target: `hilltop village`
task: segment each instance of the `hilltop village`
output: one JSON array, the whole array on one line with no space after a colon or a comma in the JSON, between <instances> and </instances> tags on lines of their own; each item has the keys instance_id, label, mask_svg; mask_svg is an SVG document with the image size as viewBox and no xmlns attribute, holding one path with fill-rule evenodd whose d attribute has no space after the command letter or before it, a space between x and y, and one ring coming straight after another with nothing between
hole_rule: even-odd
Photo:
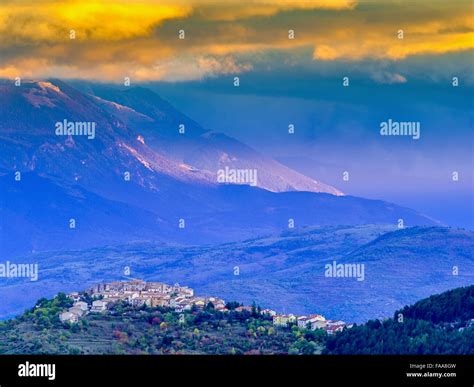
<instances>
[{"instance_id":1,"label":"hilltop village","mask_svg":"<svg viewBox=\"0 0 474 387\"><path fill-rule=\"evenodd\" d=\"M247 311L252 313L257 312L272 319L273 325L284 327L291 325L296 325L300 328L304 328L312 330L322 329L330 335L342 330L346 327L351 329L352 325L340 320L328 320L320 314L315 314L300 316L292 314L280 314L270 309L258 309L254 306L238 306L227 304L223 299L216 297L207 297L195 296L193 289L186 286L173 285L157 282L147 282L140 280L124 282L115 282L99 284L81 294L77 292L73 292L67 295L74 303L67 311L63 311L59 316L61 322L75 324L84 316L89 313L105 313L116 303L123 302L136 307L141 307L145 306L153 308L160 307L172 309L179 313L196 309L212 308L217 311L226 312L233 310L237 312Z\"/></svg>"}]
</instances>

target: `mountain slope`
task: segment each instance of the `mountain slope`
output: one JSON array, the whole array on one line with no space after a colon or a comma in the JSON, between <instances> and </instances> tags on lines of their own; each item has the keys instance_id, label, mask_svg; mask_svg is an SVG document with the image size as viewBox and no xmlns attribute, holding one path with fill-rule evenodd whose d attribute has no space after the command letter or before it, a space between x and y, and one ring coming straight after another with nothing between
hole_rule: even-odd
<instances>
[{"instance_id":1,"label":"mountain slope","mask_svg":"<svg viewBox=\"0 0 474 387\"><path fill-rule=\"evenodd\" d=\"M361 326L356 326L337 335L328 338L325 353L330 354L461 354L474 354L474 286L469 286L448 291L419 301L396 312L394 318L383 321L370 321Z\"/></svg>"},{"instance_id":2,"label":"mountain slope","mask_svg":"<svg viewBox=\"0 0 474 387\"><path fill-rule=\"evenodd\" d=\"M15 168L23 168L39 170L65 178L81 179L92 186L99 187L104 175L111 172L120 177L127 170L147 189L157 190L157 174L196 184L217 184L217 170L227 167L233 169L256 169L258 173L257 186L276 192L291 190L322 192L341 195L337 189L315 181L288 168L231 138L206 131L151 91L143 88L135 88L123 91L95 87L111 100L84 94L60 80L48 81L24 81L21 87L16 87L6 81L0 81L0 136L3 154L9 154L14 157L0 160L0 170L10 171ZM55 123L64 121L95 122L97 129L96 138L92 140L81 137L56 137L54 131ZM66 158L64 164L74 164L73 176L64 174L53 161L54 156ZM101 179L94 179L84 169L94 169L95 178L100 173ZM186 134L178 134L178 127L185 124ZM122 171L116 168L122 166Z\"/></svg>"},{"instance_id":3,"label":"mountain slope","mask_svg":"<svg viewBox=\"0 0 474 387\"><path fill-rule=\"evenodd\" d=\"M163 240L169 239L169 224L154 213L123 203L111 201L89 192L76 185L57 185L52 181L30 172L23 174L21 182L15 181L11 175L0 177L0 185L2 189L0 197L0 250L6 258L22 254L26 251L40 251L61 249L66 246L76 249L99 245L146 239ZM74 228L70 228L70 219L74 219Z\"/></svg>"},{"instance_id":4,"label":"mountain slope","mask_svg":"<svg viewBox=\"0 0 474 387\"><path fill-rule=\"evenodd\" d=\"M394 225L401 216L407 224L433 224L430 220L411 210L380 201L374 201L347 196L341 197L325 194L289 192L276 194L271 192L250 187L228 186L204 190L183 184L158 194L148 194L125 182L113 188L120 189L131 197L135 194L135 200L113 200L87 190L79 184L70 182L60 184L57 180L30 172L23 173L21 181L16 181L11 173L1 177L0 206L2 233L6 241L0 247L0 257L8 258L33 251L95 247L110 244L120 244L134 240L175 242L187 244L216 243L241 240L260 235L272 235L288 228L290 218L297 228L314 225L362 224L367 223ZM67 220L74 217L79 226L73 236L67 228ZM185 219L185 228L179 227L179 219Z\"/></svg>"},{"instance_id":5,"label":"mountain slope","mask_svg":"<svg viewBox=\"0 0 474 387\"><path fill-rule=\"evenodd\" d=\"M293 191L301 191L322 192L342 196L342 192L335 188L309 178L246 146L238 141L223 134L207 131L178 111L150 90L140 87L135 87L123 90L96 85L90 85L89 89L96 97L101 99L109 112L124 121L132 128L139 128L138 132L152 149L163 153L179 162L191 166L195 169L210 172L215 182L217 170L227 167L233 169L256 169L258 173L258 181L257 186L274 192ZM186 129L186 135L179 134L178 128L182 123Z\"/></svg>"},{"instance_id":6,"label":"mountain slope","mask_svg":"<svg viewBox=\"0 0 474 387\"><path fill-rule=\"evenodd\" d=\"M130 267L132 277L158 281L187 283L201 294L214 294L227 299L237 299L249 305L253 301L282 312L306 313L321 313L328 316L335 316L349 322L362 322L368 319L392 316L395 310L437 292L474 283L474 232L440 227L419 227L395 231L395 226L366 225L362 226L336 226L316 227L287 231L279 235L214 246L174 246L142 242L77 251L44 252L26 255L22 259L40 263L40 276L37 282L28 284L28 293L19 292L21 281L0 284L0 296L5 301L0 307L0 317L20 311L42 296L51 296L59 291L79 290L98 282L122 279L124 267ZM353 278L331 278L325 276L325 264L340 263L364 263L365 275L363 282ZM383 235L388 233L391 239L405 254L389 254L383 243ZM459 268L457 275L453 275L453 265ZM439 245L430 251L430 246L434 243ZM406 238L406 232L411 232L411 238Z\"/></svg>"},{"instance_id":7,"label":"mountain slope","mask_svg":"<svg viewBox=\"0 0 474 387\"><path fill-rule=\"evenodd\" d=\"M18 189L19 198L0 201L5 234L18 236L3 245L0 255L6 257L52 246L57 249L61 240L63 249L78 248L69 238L54 240L54 232L64 226L58 217L42 220L39 215L47 217L56 196L51 196L50 202L36 200L28 193L43 189L42 184L47 181L48 189L67 192L72 185L88 193L91 202L79 204L76 199L61 202L63 214L75 213L82 225L94 206L100 214L100 206L113 206L114 219L103 217L116 224L128 225L124 229L110 225L102 225L98 219L88 221L91 235L82 237L82 247L91 247L134 240L132 234L154 241L162 241L165 235L168 241L192 244L242 240L257 235L268 235L287 229L291 218L297 227L317 225L356 224L395 224L401 217L407 225L434 225L435 221L415 211L384 202L324 193L291 191L295 189L316 190L313 184L242 144L226 136L206 131L153 93L142 88L119 91L108 88L99 88L102 96L85 94L61 81L24 81L21 87L16 87L6 81L0 81L0 175L4 176L6 196ZM269 190L237 184L216 184L216 167L258 169L258 178ZM94 122L96 126L94 139L82 135L56 136L55 124L66 120L73 122ZM40 177L36 188L24 182L14 180L13 173L18 171L24 174L33 173ZM15 201L29 204L35 216L15 212ZM185 122L188 131L184 137L177 132L178 122ZM118 202L138 210L116 211ZM40 234L21 232L25 229L40 230ZM186 220L185 228L178 228L180 219ZM134 233L123 232L134 224ZM79 209L85 210L84 219L80 217ZM271 192L286 189L292 192ZM147 220L155 217L161 221ZM41 225L47 224L51 231ZM105 97L120 101L109 101Z\"/></svg>"}]
</instances>

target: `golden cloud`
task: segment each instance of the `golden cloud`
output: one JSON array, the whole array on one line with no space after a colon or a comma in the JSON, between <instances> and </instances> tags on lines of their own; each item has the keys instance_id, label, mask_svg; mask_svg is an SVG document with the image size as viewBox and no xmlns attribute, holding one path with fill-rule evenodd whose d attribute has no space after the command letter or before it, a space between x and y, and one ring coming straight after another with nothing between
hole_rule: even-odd
<instances>
[{"instance_id":1,"label":"golden cloud","mask_svg":"<svg viewBox=\"0 0 474 387\"><path fill-rule=\"evenodd\" d=\"M145 2L145 3L117 1L72 1L52 1L24 2L11 2L7 1L0 4L0 35L9 36L21 43L36 42L55 42L66 41L70 39L70 31L74 30L77 34L76 39L101 40L119 40L149 35L152 28L158 25L165 20L186 16L191 10L190 6L167 5L162 3ZM9 43L3 40L3 45Z\"/></svg>"},{"instance_id":2,"label":"golden cloud","mask_svg":"<svg viewBox=\"0 0 474 387\"><path fill-rule=\"evenodd\" d=\"M3 0L0 5L0 76L84 78L117 81L128 75L140 80L179 80L198 79L208 76L244 72L253 69L252 57L261 57L271 50L283 50L289 55L301 55L301 47L312 49L314 61L352 60L401 60L414 55L436 55L474 49L474 26L470 1L460 0L450 3L433 3L427 0L412 2L386 1L382 3L350 0L159 0L126 1L122 0L89 1L73 0L60 1L50 0ZM186 30L186 40L177 39L180 28ZM288 39L288 29L295 29L295 39ZM402 28L405 37L399 40L397 33ZM71 30L75 31L75 39L70 39ZM394 77L393 82L402 81Z\"/></svg>"}]
</instances>

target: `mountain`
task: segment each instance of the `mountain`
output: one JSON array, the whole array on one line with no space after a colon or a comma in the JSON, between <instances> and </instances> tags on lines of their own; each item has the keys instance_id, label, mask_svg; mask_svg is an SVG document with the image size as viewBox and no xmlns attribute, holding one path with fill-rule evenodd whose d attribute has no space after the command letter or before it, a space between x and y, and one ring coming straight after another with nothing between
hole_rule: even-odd
<instances>
[{"instance_id":1,"label":"mountain","mask_svg":"<svg viewBox=\"0 0 474 387\"><path fill-rule=\"evenodd\" d=\"M24 81L19 88L7 81L0 81L0 207L3 238L0 257L9 258L33 251L57 249L73 249L146 240L190 244L219 243L278 233L287 229L291 218L297 227L320 225L355 224L395 224L402 218L406 226L439 224L436 221L412 210L389 203L341 195L339 191L307 178L262 155L241 143L224 135L207 131L149 90L142 88L120 90L104 86L88 85L87 93L61 81ZM249 169L258 171L257 186L237 184L217 184L216 171L224 167ZM61 136L56 134L56 125L65 121L95 124L94 134ZM64 221L74 217L78 225L72 236ZM179 123L185 124L186 135L178 134ZM179 228L181 218L185 223L185 228Z\"/></svg>"},{"instance_id":2,"label":"mountain","mask_svg":"<svg viewBox=\"0 0 474 387\"><path fill-rule=\"evenodd\" d=\"M6 82L0 83L1 100L0 104L2 140L6 142L3 150L13 155L13 159L3 160L0 169L10 170L14 167L24 167L71 179L77 179L96 188L100 187L98 178L112 173L121 177L128 170L139 184L152 191L158 190L161 175L186 182L217 185L217 170L227 167L231 169L258 169L257 186L276 192L291 190L321 192L342 195L337 189L315 181L288 168L227 136L206 131L152 92L141 87L123 91L111 89L101 92L111 100L88 94L84 94L60 80L24 82L20 88ZM55 123L64 121L95 122L98 134L93 140L79 136L59 138L54 133ZM65 159L62 164L55 166L53 160L57 156ZM178 129L182 123L186 129L186 134L179 134ZM63 172L58 168L70 166ZM19 147L12 151L12 146ZM108 182L112 177L106 176Z\"/></svg>"},{"instance_id":3,"label":"mountain","mask_svg":"<svg viewBox=\"0 0 474 387\"><path fill-rule=\"evenodd\" d=\"M223 134L205 130L196 123L178 111L152 91L142 87L136 87L124 90L91 84L88 88L111 114L118 117L131 127L140 128L139 134L150 147L158 152L163 153L178 162L192 167L194 171L206 171L212 176L212 180L216 182L216 171L227 167L231 169L256 169L258 173L258 181L257 186L274 192L298 191L322 192L337 195L342 195L341 191L328 185L309 178L258 152L236 140ZM181 124L184 125L186 135L179 134L178 128Z\"/></svg>"},{"instance_id":4,"label":"mountain","mask_svg":"<svg viewBox=\"0 0 474 387\"><path fill-rule=\"evenodd\" d=\"M364 225L360 226L321 226L290 230L277 235L218 245L187 246L158 244L143 241L117 245L72 251L40 252L23 256L21 262L39 262L39 278L37 282L28 282L28 292L23 292L24 279L12 280L0 283L0 296L4 301L0 307L0 316L6 317L22 311L40 297L51 296L60 291L80 290L98 282L124 279L124 267L130 267L132 277L158 281L186 283L201 294L214 294L227 300L238 300L248 305L253 301L281 312L304 314L319 313L328 316L336 316L348 322L364 322L370 319L392 316L395 310L438 292L474 283L474 232L442 227L416 227L399 230L394 226ZM343 264L365 264L365 279L359 282L356 278L333 278L325 276L327 264L332 265L333 261ZM452 272L455 265L458 269L457 273Z\"/></svg>"},{"instance_id":5,"label":"mountain","mask_svg":"<svg viewBox=\"0 0 474 387\"><path fill-rule=\"evenodd\" d=\"M21 253L25 251L40 251L61 249L65 246L77 249L98 245L116 243L120 234L120 241L128 241L144 239L158 239L155 232L160 231L159 238L166 240L170 225L154 213L124 203L112 201L87 191L77 185L58 185L49 180L31 172L23 174L21 182L17 182L10 176L0 177L2 192L0 196L0 249L4 252ZM70 228L70 219L75 221L74 228Z\"/></svg>"},{"instance_id":6,"label":"mountain","mask_svg":"<svg viewBox=\"0 0 474 387\"><path fill-rule=\"evenodd\" d=\"M180 192L171 191L164 195L144 195L142 191L136 190L137 198L144 201L145 207L136 201L124 201L108 198L87 190L80 185L69 182L59 183L53 179L32 172L22 173L22 180L17 182L12 174L0 177L2 191L0 197L0 229L2 233L0 240L0 254L4 259L34 251L84 248L137 241L149 241L188 244L217 243L242 240L258 235L272 235L288 228L288 219L294 219L297 228L316 224L328 225L369 223L394 225L400 217L408 224L431 224L429 220L411 210L380 201L374 201L348 196L340 197L324 194L290 192L278 194L250 187L226 186L199 192L192 185ZM74 219L78 226L73 230L68 228L69 219ZM189 192L191 196L179 201L181 192ZM185 219L185 228L178 227L180 218Z\"/></svg>"}]
</instances>

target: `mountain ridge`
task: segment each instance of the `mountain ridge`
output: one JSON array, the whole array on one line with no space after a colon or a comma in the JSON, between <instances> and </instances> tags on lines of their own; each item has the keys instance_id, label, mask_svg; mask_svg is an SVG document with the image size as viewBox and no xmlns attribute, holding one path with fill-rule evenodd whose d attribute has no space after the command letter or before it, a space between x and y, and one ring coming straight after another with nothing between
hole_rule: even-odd
<instances>
[{"instance_id":1,"label":"mountain ridge","mask_svg":"<svg viewBox=\"0 0 474 387\"><path fill-rule=\"evenodd\" d=\"M54 123L67 117L72 121L95 121L100 129L97 133L99 146L107 148L108 154L114 154L113 143L126 144L125 148L138 162L159 173L165 173L172 177L185 178L196 183L217 184L216 171L226 165L231 168L242 169L254 168L259 170L259 178L256 184L262 188L277 192L288 190L304 190L316 192L326 192L338 195L342 194L339 190L309 178L259 153L236 140L222 134L209 136L210 131L205 130L148 89L135 87L109 95L113 90L104 93L115 100L108 100L99 95L82 93L66 83L58 80L47 81L24 81L20 88L3 81L0 85L3 96L0 100L0 111L3 115L0 130L12 134L10 129L20 126L28 128L28 137L35 133L44 135L43 143L59 145L62 141L54 136ZM68 137L73 146L81 146L85 149L90 149L90 144L79 139ZM179 167L183 163L194 167L193 173L189 173L189 169ZM181 124L186 126L186 134L179 134L178 129ZM135 165L137 175L142 173L144 178L151 178ZM157 159L161 160L161 165L152 168ZM124 101L132 106L124 104L117 108Z\"/></svg>"},{"instance_id":2,"label":"mountain ridge","mask_svg":"<svg viewBox=\"0 0 474 387\"><path fill-rule=\"evenodd\" d=\"M6 238L0 256L9 257L44 248L50 243L57 248L59 239L64 242L64 249L78 247L67 238L55 239L48 235L67 235L66 222L60 218L52 196L50 201L34 202L33 188L22 182L31 174L41 178L35 180L39 185L36 189L50 190L69 198L69 203L63 200L62 217L68 219L75 216L79 225L87 224L89 232L80 227L76 228L77 238L90 242L85 248L111 243L130 242L132 235L154 235L154 241L167 240L184 244L220 243L276 233L289 228L292 221L297 227L317 225L353 224L395 224L401 217L407 226L440 224L416 211L390 203L325 192L313 192L312 180L298 180L299 176L234 139L204 129L149 90L142 88L118 91L109 87L89 85L88 95L61 81L25 81L19 88L6 81L0 81L0 178L4 195L0 197L4 233L17 235L16 239ZM268 189L242 184L219 184L215 178L216 168L257 168L258 178ZM83 136L57 136L54 131L55 121L95 121L97 129L93 140ZM80 187L87 196L94 199L87 203L67 194L70 186ZM58 224L46 222L52 229L42 227L41 217L48 217L49 211ZM14 209L20 204L29 205L28 212L16 215ZM89 213L97 211L98 217L80 217L80 208ZM184 122L187 128L185 137L178 132L178 122ZM113 219L102 210L101 204L115 215L113 226L106 221ZM36 233L22 233L21 228L25 226ZM127 113L127 118L116 114L116 110ZM132 223L136 227L133 233L128 232ZM295 192L295 186L308 190ZM271 187L288 191L273 192ZM102 242L94 234L103 236ZM128 213L128 217L115 216Z\"/></svg>"}]
</instances>

